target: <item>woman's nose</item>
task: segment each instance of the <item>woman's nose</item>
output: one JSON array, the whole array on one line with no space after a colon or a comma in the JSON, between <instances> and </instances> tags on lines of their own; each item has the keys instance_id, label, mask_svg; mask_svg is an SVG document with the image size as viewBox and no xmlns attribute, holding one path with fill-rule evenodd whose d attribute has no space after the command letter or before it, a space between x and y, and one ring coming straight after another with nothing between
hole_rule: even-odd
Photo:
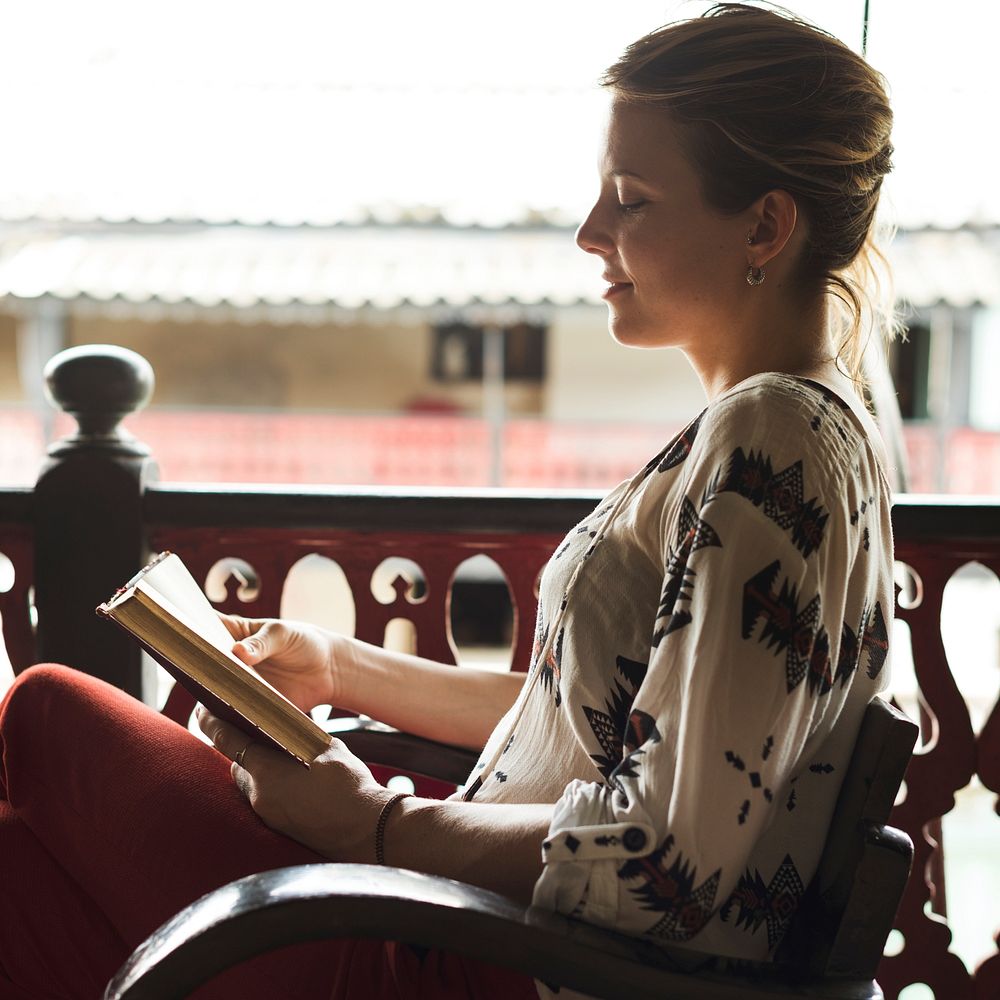
<instances>
[{"instance_id":1,"label":"woman's nose","mask_svg":"<svg viewBox=\"0 0 1000 1000\"><path fill-rule=\"evenodd\" d=\"M586 252L602 255L609 253L612 248L612 242L604 227L600 225L597 211L598 207L596 204L584 221L577 230L575 239L578 246Z\"/></svg>"}]
</instances>

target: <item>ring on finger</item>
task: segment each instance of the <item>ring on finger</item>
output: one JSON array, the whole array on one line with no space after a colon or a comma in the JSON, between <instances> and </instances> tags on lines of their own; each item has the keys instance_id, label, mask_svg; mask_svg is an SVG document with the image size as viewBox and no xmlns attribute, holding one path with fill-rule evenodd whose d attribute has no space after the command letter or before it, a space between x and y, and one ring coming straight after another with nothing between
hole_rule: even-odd
<instances>
[{"instance_id":1,"label":"ring on finger","mask_svg":"<svg viewBox=\"0 0 1000 1000\"><path fill-rule=\"evenodd\" d=\"M235 756L234 761L238 767L243 768L245 755L247 751L252 744L252 741L246 744Z\"/></svg>"}]
</instances>

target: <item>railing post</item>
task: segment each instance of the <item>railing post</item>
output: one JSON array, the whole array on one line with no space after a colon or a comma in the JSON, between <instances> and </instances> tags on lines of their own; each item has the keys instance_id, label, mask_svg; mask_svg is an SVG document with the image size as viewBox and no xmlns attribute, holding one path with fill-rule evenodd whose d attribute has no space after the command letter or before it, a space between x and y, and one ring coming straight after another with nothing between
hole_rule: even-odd
<instances>
[{"instance_id":1,"label":"railing post","mask_svg":"<svg viewBox=\"0 0 1000 1000\"><path fill-rule=\"evenodd\" d=\"M94 609L142 566L148 555L141 504L146 484L156 478L156 468L148 448L119 426L121 419L148 403L155 379L149 362L134 352L110 345L88 345L61 351L45 367L46 392L51 402L76 418L78 431L51 444L36 484L34 506L35 550L35 605L37 612L37 653L39 661L64 663L106 680L139 698L143 695L141 656L137 645L119 629L96 617Z\"/></svg>"}]
</instances>

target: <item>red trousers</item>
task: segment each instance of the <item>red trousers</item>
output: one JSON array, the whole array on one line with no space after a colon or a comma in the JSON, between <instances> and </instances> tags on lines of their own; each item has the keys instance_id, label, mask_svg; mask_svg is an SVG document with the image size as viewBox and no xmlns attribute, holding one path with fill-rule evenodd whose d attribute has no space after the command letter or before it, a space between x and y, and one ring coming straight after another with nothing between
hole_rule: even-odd
<instances>
[{"instance_id":1,"label":"red trousers","mask_svg":"<svg viewBox=\"0 0 1000 1000\"><path fill-rule=\"evenodd\" d=\"M203 894L234 879L276 867L324 861L305 846L265 828L236 789L225 758L180 727L115 688L65 667L45 665L23 672L0 705L0 992L1 1000L96 1000L129 953L163 922ZM441 952L421 952L395 943L350 939L300 945L263 955L216 978L196 993L199 1000L301 1000L341 998L537 998L533 982L525 976Z\"/></svg>"}]
</instances>

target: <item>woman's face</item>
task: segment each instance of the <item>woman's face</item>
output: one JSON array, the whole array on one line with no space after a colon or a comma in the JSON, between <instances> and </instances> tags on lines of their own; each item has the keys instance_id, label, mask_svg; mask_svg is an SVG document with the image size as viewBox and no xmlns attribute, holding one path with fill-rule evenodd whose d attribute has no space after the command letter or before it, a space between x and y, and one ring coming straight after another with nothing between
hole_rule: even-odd
<instances>
[{"instance_id":1,"label":"woman's face","mask_svg":"<svg viewBox=\"0 0 1000 1000\"><path fill-rule=\"evenodd\" d=\"M638 347L711 347L730 330L746 297L747 233L751 227L749 215L723 216L705 204L697 174L681 150L678 128L663 111L615 102L612 108L600 165L600 193L596 203L576 234L579 247L601 257L604 263L603 276L610 284L604 295L609 307L609 328L616 341Z\"/></svg>"}]
</instances>

